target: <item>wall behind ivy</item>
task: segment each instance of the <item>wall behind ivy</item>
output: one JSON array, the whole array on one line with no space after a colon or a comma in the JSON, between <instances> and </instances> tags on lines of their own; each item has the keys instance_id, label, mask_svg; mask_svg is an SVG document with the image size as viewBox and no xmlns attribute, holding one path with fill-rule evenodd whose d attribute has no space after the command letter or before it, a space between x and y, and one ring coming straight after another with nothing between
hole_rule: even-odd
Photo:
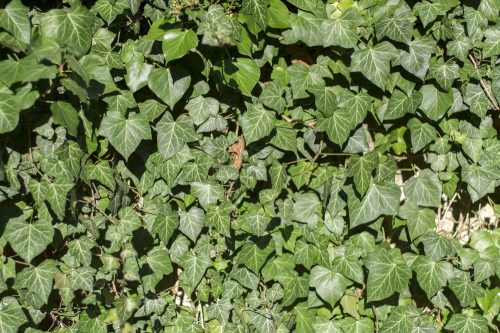
<instances>
[{"instance_id":1,"label":"wall behind ivy","mask_svg":"<svg viewBox=\"0 0 500 333\"><path fill-rule=\"evenodd\" d=\"M448 332L469 333L498 332L499 317L500 235L498 230L500 169L499 113L500 85L500 33L498 0L407 0L213 0L55 0L3 0L0 8L0 333L32 332L274 332L385 333Z\"/></svg>"}]
</instances>

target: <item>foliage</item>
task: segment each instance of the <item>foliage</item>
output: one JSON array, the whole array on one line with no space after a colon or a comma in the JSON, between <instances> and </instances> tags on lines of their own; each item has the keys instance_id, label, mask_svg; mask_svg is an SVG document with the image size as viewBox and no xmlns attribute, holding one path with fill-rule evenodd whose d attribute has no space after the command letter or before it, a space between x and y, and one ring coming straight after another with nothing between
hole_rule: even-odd
<instances>
[{"instance_id":1,"label":"foliage","mask_svg":"<svg viewBox=\"0 0 500 333\"><path fill-rule=\"evenodd\" d=\"M495 0L466 1L448 0L401 1L395 0L254 0L216 1L182 0L13 0L0 2L0 329L2 333L51 331L92 333L111 332L430 332L443 331L471 333L494 331L499 321L500 232L495 227L499 217L500 151L499 130L500 68L499 2ZM482 207L495 211L485 220Z\"/></svg>"}]
</instances>

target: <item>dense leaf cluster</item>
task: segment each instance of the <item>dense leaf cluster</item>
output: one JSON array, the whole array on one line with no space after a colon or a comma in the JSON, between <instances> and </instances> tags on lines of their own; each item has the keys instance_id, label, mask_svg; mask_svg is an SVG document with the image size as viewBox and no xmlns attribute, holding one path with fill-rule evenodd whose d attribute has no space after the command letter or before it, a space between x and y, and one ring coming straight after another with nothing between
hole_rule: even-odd
<instances>
[{"instance_id":1,"label":"dense leaf cluster","mask_svg":"<svg viewBox=\"0 0 500 333\"><path fill-rule=\"evenodd\" d=\"M500 32L498 0L358 0L173 0L0 0L0 332L257 332L402 333L446 331L464 333L493 332L499 321L500 234L498 230L500 169L499 113L500 85Z\"/></svg>"}]
</instances>

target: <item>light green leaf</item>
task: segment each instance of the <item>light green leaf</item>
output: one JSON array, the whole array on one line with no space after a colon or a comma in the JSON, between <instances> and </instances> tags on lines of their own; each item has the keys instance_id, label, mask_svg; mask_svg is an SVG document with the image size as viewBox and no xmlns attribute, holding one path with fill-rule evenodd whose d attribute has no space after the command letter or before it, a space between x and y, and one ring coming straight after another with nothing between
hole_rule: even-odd
<instances>
[{"instance_id":1,"label":"light green leaf","mask_svg":"<svg viewBox=\"0 0 500 333\"><path fill-rule=\"evenodd\" d=\"M191 78L185 70L177 69L173 70L165 68L155 68L150 74L148 78L148 87L164 102L172 109L173 109L175 105L183 96L189 87L191 82Z\"/></svg>"},{"instance_id":2,"label":"light green leaf","mask_svg":"<svg viewBox=\"0 0 500 333\"><path fill-rule=\"evenodd\" d=\"M388 37L393 40L404 43L409 44L411 40L413 31L413 23L415 20L409 11L409 7L401 6L391 15L389 10L382 18L375 23L375 29L377 38L380 40L385 37Z\"/></svg>"},{"instance_id":3,"label":"light green leaf","mask_svg":"<svg viewBox=\"0 0 500 333\"><path fill-rule=\"evenodd\" d=\"M345 333L371 333L375 330L374 326L373 321L368 318L364 317L359 320L357 320L351 317L347 317L341 321L342 329Z\"/></svg>"},{"instance_id":4,"label":"light green leaf","mask_svg":"<svg viewBox=\"0 0 500 333\"><path fill-rule=\"evenodd\" d=\"M95 18L84 6L76 6L69 9L54 9L49 11L42 16L40 25L42 36L55 39L62 47L66 47L69 51L74 53L78 56L85 54L91 46L92 30Z\"/></svg>"},{"instance_id":5,"label":"light green leaf","mask_svg":"<svg viewBox=\"0 0 500 333\"><path fill-rule=\"evenodd\" d=\"M164 212L159 214L155 219L152 226L151 231L154 235L157 235L160 240L165 244L168 244L170 239L174 232L179 226L179 215L173 212L169 208Z\"/></svg>"},{"instance_id":6,"label":"light green leaf","mask_svg":"<svg viewBox=\"0 0 500 333\"><path fill-rule=\"evenodd\" d=\"M4 9L0 9L0 27L11 33L19 42L26 44L30 44L31 40L31 27L30 20L28 14L28 8L24 6L20 0L13 0L6 5Z\"/></svg>"},{"instance_id":7,"label":"light green leaf","mask_svg":"<svg viewBox=\"0 0 500 333\"><path fill-rule=\"evenodd\" d=\"M50 108L53 116L54 123L64 126L68 131L69 134L76 137L77 135L77 131L80 120L77 112L75 108L69 103L62 101L57 101L52 104Z\"/></svg>"},{"instance_id":8,"label":"light green leaf","mask_svg":"<svg viewBox=\"0 0 500 333\"><path fill-rule=\"evenodd\" d=\"M392 95L388 102L387 109L383 115L383 120L391 120L398 119L402 117L408 113L414 113L421 101L422 95L418 92L414 92L409 95L399 90L395 90Z\"/></svg>"},{"instance_id":9,"label":"light green leaf","mask_svg":"<svg viewBox=\"0 0 500 333\"><path fill-rule=\"evenodd\" d=\"M185 108L185 109L189 111L189 114L192 119L194 124L198 126L203 123L211 116L217 116L219 109L219 103L216 99L209 97L197 96L189 101Z\"/></svg>"},{"instance_id":10,"label":"light green leaf","mask_svg":"<svg viewBox=\"0 0 500 333\"><path fill-rule=\"evenodd\" d=\"M54 229L50 220L41 219L34 222L30 223L21 218L13 218L9 220L5 229L4 235L11 245L15 252L19 254L23 259L29 262L38 255L43 252L52 241L54 236Z\"/></svg>"},{"instance_id":11,"label":"light green leaf","mask_svg":"<svg viewBox=\"0 0 500 333\"><path fill-rule=\"evenodd\" d=\"M274 127L276 120L275 116L275 112L266 110L262 105L247 104L247 110L240 118L240 124L243 130L243 134L245 138L246 143L249 144L265 137L269 135Z\"/></svg>"},{"instance_id":12,"label":"light green leaf","mask_svg":"<svg viewBox=\"0 0 500 333\"><path fill-rule=\"evenodd\" d=\"M268 7L271 1L267 0L243 0L241 9L243 13L250 15L260 28L264 30L266 29L268 22Z\"/></svg>"},{"instance_id":13,"label":"light green leaf","mask_svg":"<svg viewBox=\"0 0 500 333\"><path fill-rule=\"evenodd\" d=\"M242 264L258 275L260 270L269 256L274 250L274 242L262 238L254 242L245 242L238 254L236 260L237 264Z\"/></svg>"},{"instance_id":14,"label":"light green leaf","mask_svg":"<svg viewBox=\"0 0 500 333\"><path fill-rule=\"evenodd\" d=\"M430 38L425 37L421 38L415 39L409 43L409 52L402 52L401 59L401 65L409 72L422 80L424 79L428 69L431 56L435 49L436 42Z\"/></svg>"},{"instance_id":15,"label":"light green leaf","mask_svg":"<svg viewBox=\"0 0 500 333\"><path fill-rule=\"evenodd\" d=\"M339 145L341 145L346 141L349 136L350 132L354 129L352 114L346 109L338 109L332 116L325 118L317 118L317 130L326 132L329 140Z\"/></svg>"},{"instance_id":16,"label":"light green leaf","mask_svg":"<svg viewBox=\"0 0 500 333\"><path fill-rule=\"evenodd\" d=\"M3 297L0 301L0 331L3 333L17 333L20 326L21 326L28 321L22 309L17 300L14 297L9 296Z\"/></svg>"},{"instance_id":17,"label":"light green leaf","mask_svg":"<svg viewBox=\"0 0 500 333\"><path fill-rule=\"evenodd\" d=\"M365 265L369 271L367 284L368 292L367 302L381 300L386 298L397 292L402 292L407 286L408 282L411 277L411 270L406 264L404 258L398 249L392 249L388 250L381 248L369 254L364 261Z\"/></svg>"},{"instance_id":18,"label":"light green leaf","mask_svg":"<svg viewBox=\"0 0 500 333\"><path fill-rule=\"evenodd\" d=\"M49 259L47 259L41 263L36 266L32 267L28 267L21 271L16 278L16 283L20 284L21 288L25 288L40 297L44 304L48 302L50 294L52 290L53 280L55 274L58 270L54 261Z\"/></svg>"},{"instance_id":19,"label":"light green leaf","mask_svg":"<svg viewBox=\"0 0 500 333\"><path fill-rule=\"evenodd\" d=\"M399 214L403 218L407 220L406 224L410 235L411 240L414 241L419 237L426 233L428 230L432 230L435 226L435 213L432 209L424 208L419 208L418 205L410 200L407 200L404 205L400 207Z\"/></svg>"},{"instance_id":20,"label":"light green leaf","mask_svg":"<svg viewBox=\"0 0 500 333\"><path fill-rule=\"evenodd\" d=\"M323 46L326 47L336 45L346 48L351 48L357 45L358 40L357 25L352 20L346 19L344 15L342 15L338 18L334 19L330 19L324 20L321 24L320 30L322 35L323 42Z\"/></svg>"},{"instance_id":21,"label":"light green leaf","mask_svg":"<svg viewBox=\"0 0 500 333\"><path fill-rule=\"evenodd\" d=\"M426 123L422 123L419 119L413 118L408 121L407 125L410 130L411 136L412 149L414 152L418 152L430 143L434 141L437 137L437 132L435 128L431 125Z\"/></svg>"},{"instance_id":22,"label":"light green leaf","mask_svg":"<svg viewBox=\"0 0 500 333\"><path fill-rule=\"evenodd\" d=\"M489 332L487 319L481 316L476 313L470 315L466 314L454 314L447 324L446 323L445 329L450 330L456 333L485 333Z\"/></svg>"},{"instance_id":23,"label":"light green leaf","mask_svg":"<svg viewBox=\"0 0 500 333\"><path fill-rule=\"evenodd\" d=\"M464 165L462 169L462 178L468 185L470 187L469 192L472 190L477 193L477 197L475 201L489 193L493 193L495 189L495 183L490 180L499 178L499 173L497 169L494 165L490 164L479 165L473 164L471 165Z\"/></svg>"},{"instance_id":24,"label":"light green leaf","mask_svg":"<svg viewBox=\"0 0 500 333\"><path fill-rule=\"evenodd\" d=\"M388 318L384 322L381 330L379 331L382 333L413 333L412 329L414 325L414 319L418 313L415 309L409 306L400 306L392 309L390 314Z\"/></svg>"},{"instance_id":25,"label":"light green leaf","mask_svg":"<svg viewBox=\"0 0 500 333\"><path fill-rule=\"evenodd\" d=\"M157 133L158 149L163 157L167 159L172 157L182 149L185 144L197 140L196 132L194 130L192 120L186 115L181 115L175 121L170 113L167 111L157 124L156 129Z\"/></svg>"},{"instance_id":26,"label":"light green leaf","mask_svg":"<svg viewBox=\"0 0 500 333\"><path fill-rule=\"evenodd\" d=\"M11 131L16 128L19 121L19 117L20 111L15 101L14 97L3 93L0 96L0 134L6 133Z\"/></svg>"},{"instance_id":27,"label":"light green leaf","mask_svg":"<svg viewBox=\"0 0 500 333\"><path fill-rule=\"evenodd\" d=\"M260 77L260 69L256 63L256 62L251 59L245 58L238 58L236 62L232 63L232 65L237 67L237 70L231 74L231 78L232 77L243 94L250 95L253 89L257 83Z\"/></svg>"},{"instance_id":28,"label":"light green leaf","mask_svg":"<svg viewBox=\"0 0 500 333\"><path fill-rule=\"evenodd\" d=\"M191 182L191 188L193 193L197 198L203 208L205 208L209 205L216 204L220 200L224 199L224 188L219 183L215 182L204 183L200 182Z\"/></svg>"},{"instance_id":29,"label":"light green leaf","mask_svg":"<svg viewBox=\"0 0 500 333\"><path fill-rule=\"evenodd\" d=\"M114 111L107 112L100 125L100 134L108 138L108 139L115 149L127 159L137 148L142 140L147 140L151 139L151 132L147 118L140 113L129 113L126 119L121 113Z\"/></svg>"},{"instance_id":30,"label":"light green leaf","mask_svg":"<svg viewBox=\"0 0 500 333\"><path fill-rule=\"evenodd\" d=\"M483 296L483 290L480 285L470 279L470 277L466 273L462 272L451 280L449 286L450 288L458 299L462 307L467 307L471 305L477 297Z\"/></svg>"},{"instance_id":31,"label":"light green leaf","mask_svg":"<svg viewBox=\"0 0 500 333\"><path fill-rule=\"evenodd\" d=\"M191 30L172 29L167 31L163 36L162 41L162 47L164 56L166 61L170 61L181 58L191 50L197 47L198 43L198 38L195 32Z\"/></svg>"},{"instance_id":32,"label":"light green leaf","mask_svg":"<svg viewBox=\"0 0 500 333\"><path fill-rule=\"evenodd\" d=\"M400 198L401 191L398 185L397 185L392 181L388 181L380 183L372 181L365 196L360 203L359 201L350 203L349 211L351 216L350 225L351 229L359 225L372 221L381 215L392 215L397 214Z\"/></svg>"},{"instance_id":33,"label":"light green leaf","mask_svg":"<svg viewBox=\"0 0 500 333\"><path fill-rule=\"evenodd\" d=\"M299 10L297 14L291 14L291 30L285 31L283 34L286 44L293 44L300 41L304 42L308 46L319 46L323 44L323 38L321 26L323 20L317 17L313 14L309 13Z\"/></svg>"},{"instance_id":34,"label":"light green leaf","mask_svg":"<svg viewBox=\"0 0 500 333\"><path fill-rule=\"evenodd\" d=\"M311 271L310 282L310 286L314 287L319 296L327 302L332 306L335 306L336 302L342 297L347 287L351 282L341 274L335 272L330 269L323 266L314 266Z\"/></svg>"},{"instance_id":35,"label":"light green leaf","mask_svg":"<svg viewBox=\"0 0 500 333\"><path fill-rule=\"evenodd\" d=\"M398 51L393 45L385 41L372 47L368 47L364 49L355 51L351 57L351 69L354 71L359 71L375 85L384 90L385 88L390 71L390 61L398 56Z\"/></svg>"},{"instance_id":36,"label":"light green leaf","mask_svg":"<svg viewBox=\"0 0 500 333\"><path fill-rule=\"evenodd\" d=\"M356 188L360 195L364 196L371 182L372 177L371 176L373 170L378 166L379 160L378 152L370 152L366 154L361 156L357 155L352 156L349 162L348 175L353 177Z\"/></svg>"},{"instance_id":37,"label":"light green leaf","mask_svg":"<svg viewBox=\"0 0 500 333\"><path fill-rule=\"evenodd\" d=\"M429 69L429 76L435 79L440 86L445 90L449 90L452 86L453 82L459 77L459 67L456 63L450 62L444 62L441 60L436 63L431 65Z\"/></svg>"},{"instance_id":38,"label":"light green leaf","mask_svg":"<svg viewBox=\"0 0 500 333\"><path fill-rule=\"evenodd\" d=\"M417 4L414 9L415 9L425 29L428 24L432 22L439 16L444 15L446 11L446 7L444 1L431 1L433 2L426 1L422 1Z\"/></svg>"},{"instance_id":39,"label":"light green leaf","mask_svg":"<svg viewBox=\"0 0 500 333\"><path fill-rule=\"evenodd\" d=\"M417 273L417 280L421 288L425 291L428 298L431 299L438 291L446 286L448 281L453 275L453 266L449 263L445 261L436 261L424 256L418 256L411 267Z\"/></svg>"},{"instance_id":40,"label":"light green leaf","mask_svg":"<svg viewBox=\"0 0 500 333\"><path fill-rule=\"evenodd\" d=\"M422 101L419 107L424 113L428 117L432 120L436 121L443 117L452 105L453 101L453 94L451 90L447 92L442 92L437 89L434 85L425 85L419 90L422 94Z\"/></svg>"},{"instance_id":41,"label":"light green leaf","mask_svg":"<svg viewBox=\"0 0 500 333\"><path fill-rule=\"evenodd\" d=\"M404 192L407 198L412 201L421 206L439 207L441 203L442 186L438 176L430 170L422 170L419 174L412 177L405 183Z\"/></svg>"},{"instance_id":42,"label":"light green leaf","mask_svg":"<svg viewBox=\"0 0 500 333\"><path fill-rule=\"evenodd\" d=\"M149 76L154 67L154 66L143 62L142 59L138 60L134 59L128 63L126 67L127 71L127 75L125 77L127 85L130 89L131 92L135 92L147 85Z\"/></svg>"},{"instance_id":43,"label":"light green leaf","mask_svg":"<svg viewBox=\"0 0 500 333\"><path fill-rule=\"evenodd\" d=\"M424 250L427 257L433 260L441 259L443 257L447 255L452 255L452 245L449 239L444 236L440 235L435 232L428 232L420 239L424 246Z\"/></svg>"},{"instance_id":44,"label":"light green leaf","mask_svg":"<svg viewBox=\"0 0 500 333\"><path fill-rule=\"evenodd\" d=\"M119 216L118 231L122 236L128 235L132 235L132 232L138 229L143 225L139 217L132 207L127 206L123 208L119 211Z\"/></svg>"},{"instance_id":45,"label":"light green leaf","mask_svg":"<svg viewBox=\"0 0 500 333\"><path fill-rule=\"evenodd\" d=\"M212 262L207 254L194 254L188 251L181 257L179 263L184 270L180 278L182 283L189 287L193 290L199 283L205 274L206 270L211 266L212 266Z\"/></svg>"},{"instance_id":46,"label":"light green leaf","mask_svg":"<svg viewBox=\"0 0 500 333\"><path fill-rule=\"evenodd\" d=\"M203 210L197 207L191 207L187 212L183 211L179 211L180 220L179 225L179 230L187 236L195 243L203 227L205 220L205 215Z\"/></svg>"}]
</instances>

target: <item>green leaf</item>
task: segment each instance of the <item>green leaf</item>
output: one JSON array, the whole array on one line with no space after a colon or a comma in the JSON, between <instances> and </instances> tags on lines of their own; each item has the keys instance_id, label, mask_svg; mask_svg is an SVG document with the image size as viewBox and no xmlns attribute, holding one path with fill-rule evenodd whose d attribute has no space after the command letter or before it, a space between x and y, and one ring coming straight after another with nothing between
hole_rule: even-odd
<instances>
[{"instance_id":1,"label":"green leaf","mask_svg":"<svg viewBox=\"0 0 500 333\"><path fill-rule=\"evenodd\" d=\"M195 243L203 227L205 220L205 215L203 210L197 207L191 207L188 212L179 211L180 220L179 225L179 230L183 232L187 236Z\"/></svg>"},{"instance_id":2,"label":"green leaf","mask_svg":"<svg viewBox=\"0 0 500 333\"><path fill-rule=\"evenodd\" d=\"M356 23L351 20L345 18L345 14L335 19L330 19L324 20L321 24L320 30L322 35L323 42L323 46L326 47L336 45L346 48L352 48L357 45L358 39L357 27Z\"/></svg>"},{"instance_id":3,"label":"green leaf","mask_svg":"<svg viewBox=\"0 0 500 333\"><path fill-rule=\"evenodd\" d=\"M337 302L343 295L345 291L347 286L351 284L351 282L341 274L335 272L330 269L323 266L314 266L311 271L310 281L310 285L315 288L318 295L332 306L334 306Z\"/></svg>"},{"instance_id":4,"label":"green leaf","mask_svg":"<svg viewBox=\"0 0 500 333\"><path fill-rule=\"evenodd\" d=\"M237 70L231 74L231 78L232 77L243 94L250 95L253 89L259 80L260 76L260 69L257 64L253 60L246 58L238 58L236 62L232 63L233 66L236 66Z\"/></svg>"},{"instance_id":5,"label":"green leaf","mask_svg":"<svg viewBox=\"0 0 500 333\"><path fill-rule=\"evenodd\" d=\"M243 0L241 9L243 13L250 15L260 28L264 30L266 29L268 22L268 7L271 1L267 0Z\"/></svg>"},{"instance_id":6,"label":"green leaf","mask_svg":"<svg viewBox=\"0 0 500 333\"><path fill-rule=\"evenodd\" d=\"M265 137L269 135L274 127L276 120L275 116L275 112L266 110L262 105L247 104L247 110L240 118L240 124L243 130L243 134L245 138L246 143L249 144Z\"/></svg>"},{"instance_id":7,"label":"green leaf","mask_svg":"<svg viewBox=\"0 0 500 333\"><path fill-rule=\"evenodd\" d=\"M418 118L413 118L408 121L407 125L410 130L411 136L412 151L417 152L421 150L437 138L437 132L435 128L431 125L426 123L422 123Z\"/></svg>"},{"instance_id":8,"label":"green leaf","mask_svg":"<svg viewBox=\"0 0 500 333\"><path fill-rule=\"evenodd\" d=\"M424 28L430 23L434 21L439 16L444 15L446 10L446 4L442 1L428 2L430 1L422 1L415 6L415 9L424 27Z\"/></svg>"},{"instance_id":9,"label":"green leaf","mask_svg":"<svg viewBox=\"0 0 500 333\"><path fill-rule=\"evenodd\" d=\"M297 14L291 14L290 23L291 21L291 30L285 31L283 34L286 44L293 44L300 41L311 47L314 46L319 46L323 44L323 35L317 31L322 31L321 26L323 20L310 13L304 12L299 10Z\"/></svg>"},{"instance_id":10,"label":"green leaf","mask_svg":"<svg viewBox=\"0 0 500 333\"><path fill-rule=\"evenodd\" d=\"M399 250L395 249L388 250L380 248L379 249L371 253L365 258L364 262L369 272L367 284L368 291L368 302L381 300L386 298L397 292L403 291L407 286L408 282L411 277L411 270L406 264L404 259Z\"/></svg>"},{"instance_id":11,"label":"green leaf","mask_svg":"<svg viewBox=\"0 0 500 333\"><path fill-rule=\"evenodd\" d=\"M189 287L193 289L197 286L205 274L206 270L211 266L212 266L212 262L207 254L201 254L197 255L190 252L185 252L183 256L180 259L179 263L184 270L180 278L182 283Z\"/></svg>"},{"instance_id":12,"label":"green leaf","mask_svg":"<svg viewBox=\"0 0 500 333\"><path fill-rule=\"evenodd\" d=\"M377 152L370 152L366 154L361 156L357 155L352 156L349 162L348 175L353 176L357 191L359 192L361 196L364 196L371 182L372 176L371 178L372 171L376 168L379 163L379 157Z\"/></svg>"},{"instance_id":13,"label":"green leaf","mask_svg":"<svg viewBox=\"0 0 500 333\"><path fill-rule=\"evenodd\" d=\"M497 27L493 28L491 28L484 31L484 35L486 39L485 39L483 47L483 57L489 57L494 56L500 54L500 29ZM483 0L482 3L484 2ZM498 8L497 11L498 13Z\"/></svg>"},{"instance_id":14,"label":"green leaf","mask_svg":"<svg viewBox=\"0 0 500 333\"><path fill-rule=\"evenodd\" d=\"M375 23L375 29L377 38L381 39L388 36L392 40L404 43L409 44L411 40L413 31L413 25L414 17L409 13L409 9L405 6L401 6L391 15L389 10L382 18Z\"/></svg>"},{"instance_id":15,"label":"green leaf","mask_svg":"<svg viewBox=\"0 0 500 333\"><path fill-rule=\"evenodd\" d=\"M394 215L398 212L401 190L394 182L390 181L379 183L372 181L363 200L351 203L349 209L351 218L350 221L350 227L351 229L359 225L372 221L381 215Z\"/></svg>"},{"instance_id":16,"label":"green leaf","mask_svg":"<svg viewBox=\"0 0 500 333\"><path fill-rule=\"evenodd\" d=\"M439 61L436 63L431 65L429 69L429 75L436 80L439 85L445 90L449 90L452 86L453 82L459 77L459 67L456 63Z\"/></svg>"},{"instance_id":17,"label":"green leaf","mask_svg":"<svg viewBox=\"0 0 500 333\"><path fill-rule=\"evenodd\" d=\"M271 28L278 28L282 29L289 28L290 26L289 11L285 4L280 0L270 0L270 5L268 13L268 23Z\"/></svg>"},{"instance_id":18,"label":"green leaf","mask_svg":"<svg viewBox=\"0 0 500 333\"><path fill-rule=\"evenodd\" d=\"M421 241L424 245L425 254L429 259L436 260L441 258L447 255L451 255L452 249L452 245L449 239L445 237L434 232L429 232L421 237Z\"/></svg>"},{"instance_id":19,"label":"green leaf","mask_svg":"<svg viewBox=\"0 0 500 333\"><path fill-rule=\"evenodd\" d=\"M188 89L191 82L191 78L186 71L179 69L172 70L165 68L155 68L150 74L148 78L148 86L154 94L155 94L172 109L173 109L176 103L181 99Z\"/></svg>"},{"instance_id":20,"label":"green leaf","mask_svg":"<svg viewBox=\"0 0 500 333\"><path fill-rule=\"evenodd\" d=\"M421 206L439 207L441 203L442 186L438 176L430 170L422 170L420 173L414 176L407 181L404 186L404 192L407 198L412 201Z\"/></svg>"},{"instance_id":21,"label":"green leaf","mask_svg":"<svg viewBox=\"0 0 500 333\"><path fill-rule=\"evenodd\" d=\"M428 231L433 229L435 226L435 212L431 209L425 208L421 208L415 203L410 200L407 200L404 205L400 207L399 214L401 217L407 220L406 224L410 235L411 240L415 240L419 237L423 235Z\"/></svg>"},{"instance_id":22,"label":"green leaf","mask_svg":"<svg viewBox=\"0 0 500 333\"><path fill-rule=\"evenodd\" d=\"M395 90L392 95L388 102L387 109L383 116L383 120L389 120L398 119L402 117L408 113L414 113L421 101L422 95L418 92L414 92L409 95L399 90Z\"/></svg>"},{"instance_id":23,"label":"green leaf","mask_svg":"<svg viewBox=\"0 0 500 333\"><path fill-rule=\"evenodd\" d=\"M469 276L465 273L461 272L454 278L450 282L449 286L450 288L458 299L462 307L467 307L471 305L477 297L483 296L483 289L475 282L471 280Z\"/></svg>"},{"instance_id":24,"label":"green leaf","mask_svg":"<svg viewBox=\"0 0 500 333\"><path fill-rule=\"evenodd\" d=\"M173 118L171 113L167 112L164 115L156 125L158 148L163 158L168 159L172 157L180 151L185 144L197 140L196 132L194 130L192 120L186 115L181 115L175 121Z\"/></svg>"},{"instance_id":25,"label":"green leaf","mask_svg":"<svg viewBox=\"0 0 500 333\"><path fill-rule=\"evenodd\" d=\"M54 123L64 126L68 131L69 134L76 137L77 135L77 131L80 120L78 116L78 113L74 107L69 103L61 101L57 101L51 105L51 110L53 117Z\"/></svg>"},{"instance_id":26,"label":"green leaf","mask_svg":"<svg viewBox=\"0 0 500 333\"><path fill-rule=\"evenodd\" d=\"M497 179L498 172L494 166L490 164L480 165L473 164L471 165L464 165L462 169L462 176L463 180L467 183L469 188L469 192L474 191L478 194L477 195L474 201L475 201L489 193L493 193L495 189L495 184L490 180Z\"/></svg>"},{"instance_id":27,"label":"green leaf","mask_svg":"<svg viewBox=\"0 0 500 333\"><path fill-rule=\"evenodd\" d=\"M138 60L134 59L128 63L126 67L127 71L127 75L125 77L128 86L131 92L135 92L147 85L149 76L154 67L151 65L143 62L142 59Z\"/></svg>"},{"instance_id":28,"label":"green leaf","mask_svg":"<svg viewBox=\"0 0 500 333\"><path fill-rule=\"evenodd\" d=\"M8 240L15 252L19 254L23 259L29 262L38 255L43 252L52 241L54 236L54 230L50 220L42 219L30 223L21 218L14 218L9 220L5 229L4 235Z\"/></svg>"},{"instance_id":29,"label":"green leaf","mask_svg":"<svg viewBox=\"0 0 500 333\"><path fill-rule=\"evenodd\" d=\"M61 46L66 48L71 52L75 53L77 56L81 56L87 52L91 46L92 30L95 18L84 6L75 6L66 10L62 9L53 9L44 14L41 18L41 30L42 36L55 39Z\"/></svg>"},{"instance_id":30,"label":"green leaf","mask_svg":"<svg viewBox=\"0 0 500 333\"><path fill-rule=\"evenodd\" d=\"M409 52L402 52L401 59L401 65L409 72L422 80L423 80L426 75L428 69L431 56L434 51L436 46L436 42L428 37L421 38L415 39L409 43Z\"/></svg>"},{"instance_id":31,"label":"green leaf","mask_svg":"<svg viewBox=\"0 0 500 333\"><path fill-rule=\"evenodd\" d=\"M147 140L151 139L151 132L147 118L140 113L129 113L126 119L121 113L114 111L110 112L107 112L101 123L100 130L100 134L108 138L108 139L115 149L127 159L137 148L142 140Z\"/></svg>"},{"instance_id":32,"label":"green leaf","mask_svg":"<svg viewBox=\"0 0 500 333\"><path fill-rule=\"evenodd\" d=\"M242 247L237 256L236 261L238 264L242 264L258 275L260 270L269 256L274 250L274 245L272 241L267 241L263 239L256 242L246 242Z\"/></svg>"},{"instance_id":33,"label":"green leaf","mask_svg":"<svg viewBox=\"0 0 500 333\"><path fill-rule=\"evenodd\" d=\"M415 309L409 306L404 307L400 306L393 308L387 320L383 324L382 329L379 331L382 333L394 333L398 332L407 333L412 333L414 324L414 317L419 314Z\"/></svg>"},{"instance_id":34,"label":"green leaf","mask_svg":"<svg viewBox=\"0 0 500 333\"><path fill-rule=\"evenodd\" d=\"M390 71L390 61L398 56L397 49L389 43L384 41L372 47L368 47L364 49L355 51L351 57L351 70L360 72L374 84L384 90L385 88Z\"/></svg>"},{"instance_id":35,"label":"green leaf","mask_svg":"<svg viewBox=\"0 0 500 333\"><path fill-rule=\"evenodd\" d=\"M456 333L485 333L489 332L488 323L486 318L475 313L471 315L461 314L454 314L448 322L444 328L450 330Z\"/></svg>"},{"instance_id":36,"label":"green leaf","mask_svg":"<svg viewBox=\"0 0 500 333\"><path fill-rule=\"evenodd\" d=\"M355 319L351 317L347 317L344 319L342 319L341 323L343 332L348 333L369 333L373 332L375 328L374 327L373 321L372 321L368 318L364 317L359 320L355 320Z\"/></svg>"},{"instance_id":37,"label":"green leaf","mask_svg":"<svg viewBox=\"0 0 500 333\"><path fill-rule=\"evenodd\" d=\"M166 62L181 58L185 55L191 50L196 48L198 44L198 39L195 32L191 30L172 29L163 34L162 43L162 49Z\"/></svg>"},{"instance_id":38,"label":"green leaf","mask_svg":"<svg viewBox=\"0 0 500 333\"><path fill-rule=\"evenodd\" d=\"M53 280L55 274L58 270L53 260L48 259L34 267L29 267L20 272L16 278L16 283L18 283L21 287L26 289L40 297L44 304L48 302L50 294L52 290Z\"/></svg>"},{"instance_id":39,"label":"green leaf","mask_svg":"<svg viewBox=\"0 0 500 333\"><path fill-rule=\"evenodd\" d=\"M119 215L118 232L122 235L132 235L132 232L138 229L143 225L139 217L132 207L127 206L123 208L119 211Z\"/></svg>"},{"instance_id":40,"label":"green leaf","mask_svg":"<svg viewBox=\"0 0 500 333\"><path fill-rule=\"evenodd\" d=\"M436 261L424 256L418 256L411 268L417 273L417 280L420 286L425 292L428 298L431 299L438 291L446 286L447 282L454 274L452 265L445 261Z\"/></svg>"},{"instance_id":41,"label":"green leaf","mask_svg":"<svg viewBox=\"0 0 500 333\"><path fill-rule=\"evenodd\" d=\"M339 145L341 145L346 141L349 136L350 132L354 129L353 119L351 113L345 109L338 109L332 116L325 118L318 118L317 130L326 132L329 140Z\"/></svg>"},{"instance_id":42,"label":"green leaf","mask_svg":"<svg viewBox=\"0 0 500 333\"><path fill-rule=\"evenodd\" d=\"M30 44L31 40L31 27L30 20L28 14L28 8L24 6L20 0L13 0L6 5L4 9L0 9L0 27L1 27L10 33L20 42L26 44Z\"/></svg>"},{"instance_id":43,"label":"green leaf","mask_svg":"<svg viewBox=\"0 0 500 333\"><path fill-rule=\"evenodd\" d=\"M18 124L20 111L13 97L12 97L3 93L0 96L0 134L6 133L11 131L16 128L17 124Z\"/></svg>"},{"instance_id":44,"label":"green leaf","mask_svg":"<svg viewBox=\"0 0 500 333\"><path fill-rule=\"evenodd\" d=\"M154 235L157 235L160 240L165 244L168 244L171 237L179 226L179 215L173 212L168 208L164 213L160 213L155 219L152 226L151 231Z\"/></svg>"},{"instance_id":45,"label":"green leaf","mask_svg":"<svg viewBox=\"0 0 500 333\"><path fill-rule=\"evenodd\" d=\"M17 300L13 297L8 296L3 298L0 302L0 331L3 333L17 333L20 326L21 326L28 321L22 309Z\"/></svg>"},{"instance_id":46,"label":"green leaf","mask_svg":"<svg viewBox=\"0 0 500 333\"><path fill-rule=\"evenodd\" d=\"M185 109L189 111L189 115L192 119L195 125L199 125L203 123L211 116L217 116L219 109L219 102L215 99L210 97L206 98L201 96L197 96L189 101L185 108Z\"/></svg>"},{"instance_id":47,"label":"green leaf","mask_svg":"<svg viewBox=\"0 0 500 333\"><path fill-rule=\"evenodd\" d=\"M419 107L424 113L428 117L432 120L436 121L443 117L452 105L453 99L453 95L451 91L445 93L440 91L433 85L424 85L420 90L423 96L422 101Z\"/></svg>"}]
</instances>

